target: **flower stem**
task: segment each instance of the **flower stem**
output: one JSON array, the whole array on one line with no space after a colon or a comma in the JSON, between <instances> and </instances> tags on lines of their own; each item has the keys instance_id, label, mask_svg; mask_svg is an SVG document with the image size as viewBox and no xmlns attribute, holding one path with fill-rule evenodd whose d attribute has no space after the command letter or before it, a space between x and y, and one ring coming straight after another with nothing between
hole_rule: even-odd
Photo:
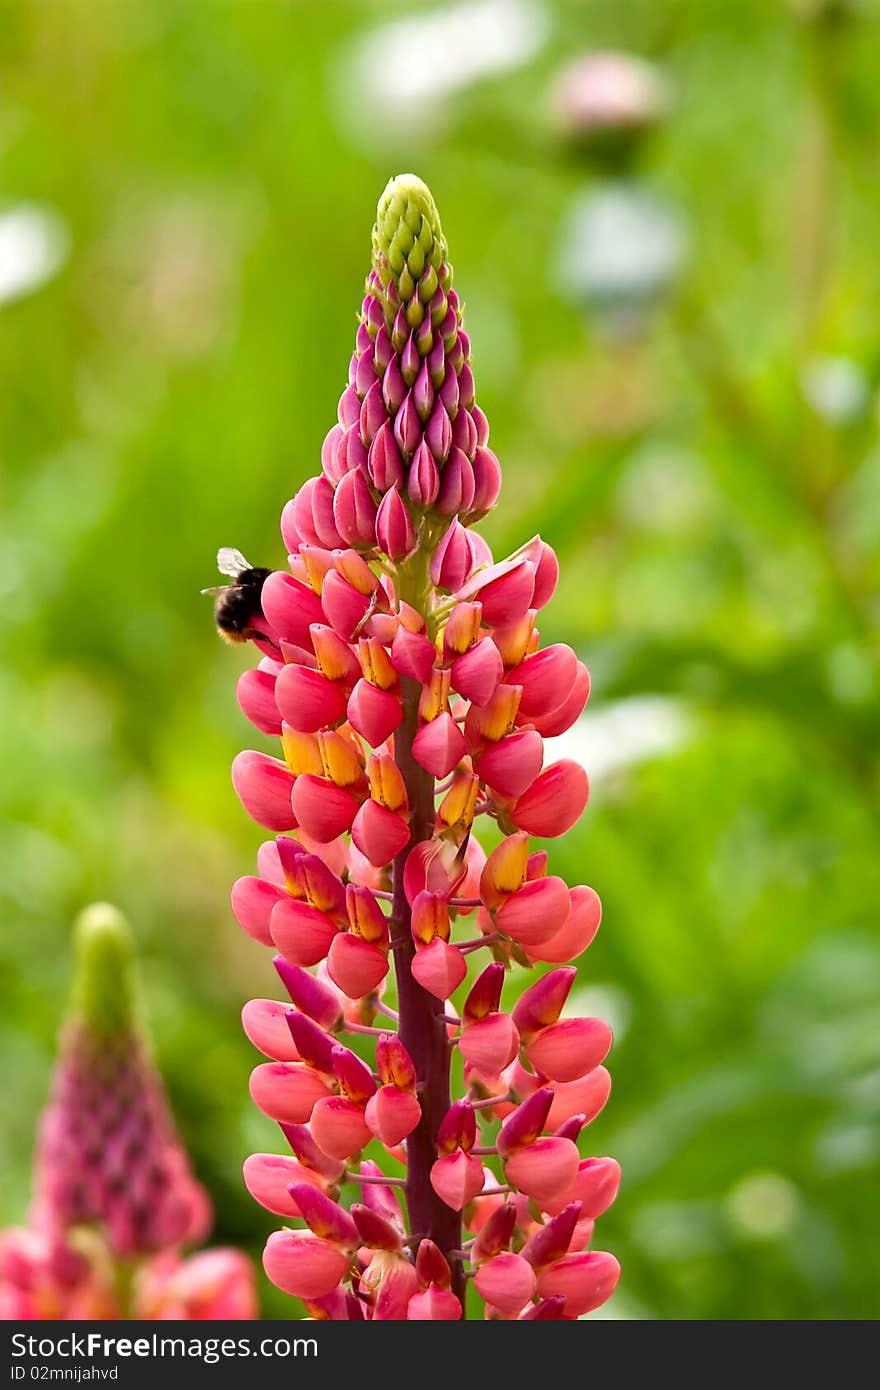
<instances>
[{"instance_id":1,"label":"flower stem","mask_svg":"<svg viewBox=\"0 0 880 1390\"><path fill-rule=\"evenodd\" d=\"M461 1250L461 1215L451 1209L434 1192L429 1175L437 1156L436 1134L450 1104L450 1056L442 1003L422 988L414 978L411 968L415 952L410 929L411 915L404 888L404 868L408 854L414 846L431 837L434 823L434 780L412 757L412 743L418 728L418 704L421 688L414 680L403 679L403 721L395 734L395 760L404 780L411 813L409 843L393 862L394 956L400 1019L399 1036L416 1068L421 1120L408 1138L406 1192L410 1230L426 1232L450 1262L454 1290L464 1302L464 1283L460 1259L454 1252ZM399 597L424 612L429 585L427 553L417 553L399 575Z\"/></svg>"}]
</instances>

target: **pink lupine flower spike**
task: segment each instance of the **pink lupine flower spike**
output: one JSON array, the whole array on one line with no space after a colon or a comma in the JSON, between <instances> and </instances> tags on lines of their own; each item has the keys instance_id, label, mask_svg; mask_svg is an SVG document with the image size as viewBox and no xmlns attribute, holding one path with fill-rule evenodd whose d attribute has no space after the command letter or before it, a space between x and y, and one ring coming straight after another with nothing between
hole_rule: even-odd
<instances>
[{"instance_id":1,"label":"pink lupine flower spike","mask_svg":"<svg viewBox=\"0 0 880 1390\"><path fill-rule=\"evenodd\" d=\"M255 1104L279 1123L293 1154L256 1155L246 1163L246 1183L258 1203L296 1223L271 1235L264 1258L268 1276L320 1318L454 1320L464 1316L466 1282L472 1277L489 1319L575 1319L611 1295L618 1276L613 1255L587 1250L595 1220L614 1198L619 1174L612 1159L581 1156L582 1133L607 1100L610 1031L603 1021L563 1015L575 971L565 963L586 949L599 926L599 900L588 886L568 888L529 836L556 837L573 827L588 801L588 777L573 761L544 762L544 740L572 726L590 695L587 669L564 643L541 648L537 622L556 587L560 566L540 536L497 561L475 527L497 501L502 476L476 396L467 334L434 199L418 177L392 178L379 202L368 275L348 380L321 451L321 468L283 508L281 526L288 566L263 582L258 671L238 683L240 708L263 735L280 735L280 749L241 752L233 765L233 782L248 814L274 835L260 849L256 874L234 884L232 910L248 935L272 949L286 1000L255 1000L244 1006L245 1031L263 1055L250 1081ZM514 966L529 971L529 986L511 1012L503 1002ZM475 832L479 819L495 847L488 856ZM449 1078L463 1074L464 1090L454 1096ZM396 1009L381 1002L386 987L396 992Z\"/></svg>"}]
</instances>

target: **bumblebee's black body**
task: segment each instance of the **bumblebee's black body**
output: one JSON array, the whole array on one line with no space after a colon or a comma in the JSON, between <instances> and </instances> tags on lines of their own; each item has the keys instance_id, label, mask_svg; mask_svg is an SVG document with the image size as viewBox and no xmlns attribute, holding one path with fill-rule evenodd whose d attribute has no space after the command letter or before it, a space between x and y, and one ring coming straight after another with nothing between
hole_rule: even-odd
<instances>
[{"instance_id":1,"label":"bumblebee's black body","mask_svg":"<svg viewBox=\"0 0 880 1390\"><path fill-rule=\"evenodd\" d=\"M220 590L215 600L215 621L218 631L227 641L235 643L246 642L252 635L252 625L255 619L263 616L261 604L261 592L264 583L272 571L266 568L247 568L240 572L230 585Z\"/></svg>"}]
</instances>

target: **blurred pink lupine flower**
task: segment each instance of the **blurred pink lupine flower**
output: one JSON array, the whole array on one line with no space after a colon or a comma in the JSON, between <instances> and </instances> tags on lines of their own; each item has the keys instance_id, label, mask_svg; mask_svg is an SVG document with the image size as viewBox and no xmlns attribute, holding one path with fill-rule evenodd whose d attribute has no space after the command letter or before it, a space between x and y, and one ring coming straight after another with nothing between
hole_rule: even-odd
<instances>
[{"instance_id":1,"label":"blurred pink lupine flower","mask_svg":"<svg viewBox=\"0 0 880 1390\"><path fill-rule=\"evenodd\" d=\"M564 964L587 948L600 923L600 904L591 887L568 888L529 839L564 834L588 802L588 777L573 761L544 764L544 739L571 727L590 695L587 669L564 643L541 648L536 619L555 591L560 567L550 546L537 536L499 562L473 527L496 503L502 479L485 416L475 401L469 343L434 200L421 180L405 174L390 181L379 203L369 275L346 389L321 451L321 470L284 507L281 523L289 570L271 573L262 587L258 670L238 680L238 703L260 733L281 736L280 754L244 751L233 762L233 783L251 818L276 834L259 851L257 872L233 885L232 910L248 935L276 951L275 966L290 1001L255 999L244 1007L244 1030L264 1057L250 1078L255 1104L279 1123L294 1155L253 1155L244 1166L247 1188L266 1209L306 1225L270 1235L263 1260L270 1279L325 1319L456 1320L464 1315L466 1279L472 1274L489 1318L571 1320L610 1296L618 1274L613 1255L585 1252L597 1218L615 1196L620 1173L612 1159L581 1157L577 1138L608 1099L610 1030L601 1020L561 1016L575 972ZM535 980L511 1011L501 1004L508 973L516 964ZM488 857L473 832L480 816L503 837ZM464 1091L454 1100L449 1083L453 1049L463 1061ZM382 990L394 980L398 1010L383 1003Z\"/></svg>"},{"instance_id":2,"label":"blurred pink lupine flower","mask_svg":"<svg viewBox=\"0 0 880 1390\"><path fill-rule=\"evenodd\" d=\"M126 924L114 908L98 903L81 914L75 929L76 965L69 1016L62 1034L60 1056L38 1132L33 1203L28 1226L0 1235L0 1314L3 1318L62 1319L138 1317L203 1319L256 1317L253 1266L239 1251L217 1248L184 1258L179 1251L205 1237L211 1222L210 1200L194 1176L175 1128L138 1013L132 941Z\"/></svg>"}]
</instances>

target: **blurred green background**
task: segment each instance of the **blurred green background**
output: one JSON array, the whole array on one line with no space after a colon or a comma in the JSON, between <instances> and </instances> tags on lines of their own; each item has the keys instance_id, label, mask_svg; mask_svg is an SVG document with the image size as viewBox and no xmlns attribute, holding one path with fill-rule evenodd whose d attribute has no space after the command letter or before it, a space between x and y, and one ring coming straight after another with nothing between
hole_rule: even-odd
<instances>
[{"instance_id":1,"label":"blurred green background","mask_svg":"<svg viewBox=\"0 0 880 1390\"><path fill-rule=\"evenodd\" d=\"M205 0L4 0L0 7L0 332L2 831L2 1225L24 1216L34 1120L45 1095L69 968L69 922L87 900L109 897L129 913L141 941L157 1050L183 1134L218 1207L214 1238L259 1248L274 1222L242 1190L239 1166L251 1148L274 1147L273 1128L248 1102L247 1075L255 1059L237 1021L244 997L275 992L269 958L231 920L227 890L261 841L230 789L229 760L255 737L234 703L234 677L250 660L217 642L207 598L218 544L236 544L257 564L280 565L279 507L313 471L347 371L376 201L389 174L411 167L430 183L440 207L472 336L477 390L506 474L500 509L483 528L502 553L538 530L560 550L564 582L541 624L544 641L569 640L592 668L595 692L576 746L596 778L582 826L551 850L559 871L594 884L606 905L603 931L582 962L579 1000L616 1023L613 1100L588 1133L589 1151L619 1156L626 1184L599 1233L624 1264L622 1287L602 1316L625 1318L870 1318L878 1313L880 1101L880 856L877 849L880 297L880 21L872 5L665 0L481 0L463 5ZM651 61L663 86L654 130L572 146L555 130L550 94L560 68L577 54L612 47ZM266 1312L289 1317L292 1303L264 1287Z\"/></svg>"}]
</instances>

